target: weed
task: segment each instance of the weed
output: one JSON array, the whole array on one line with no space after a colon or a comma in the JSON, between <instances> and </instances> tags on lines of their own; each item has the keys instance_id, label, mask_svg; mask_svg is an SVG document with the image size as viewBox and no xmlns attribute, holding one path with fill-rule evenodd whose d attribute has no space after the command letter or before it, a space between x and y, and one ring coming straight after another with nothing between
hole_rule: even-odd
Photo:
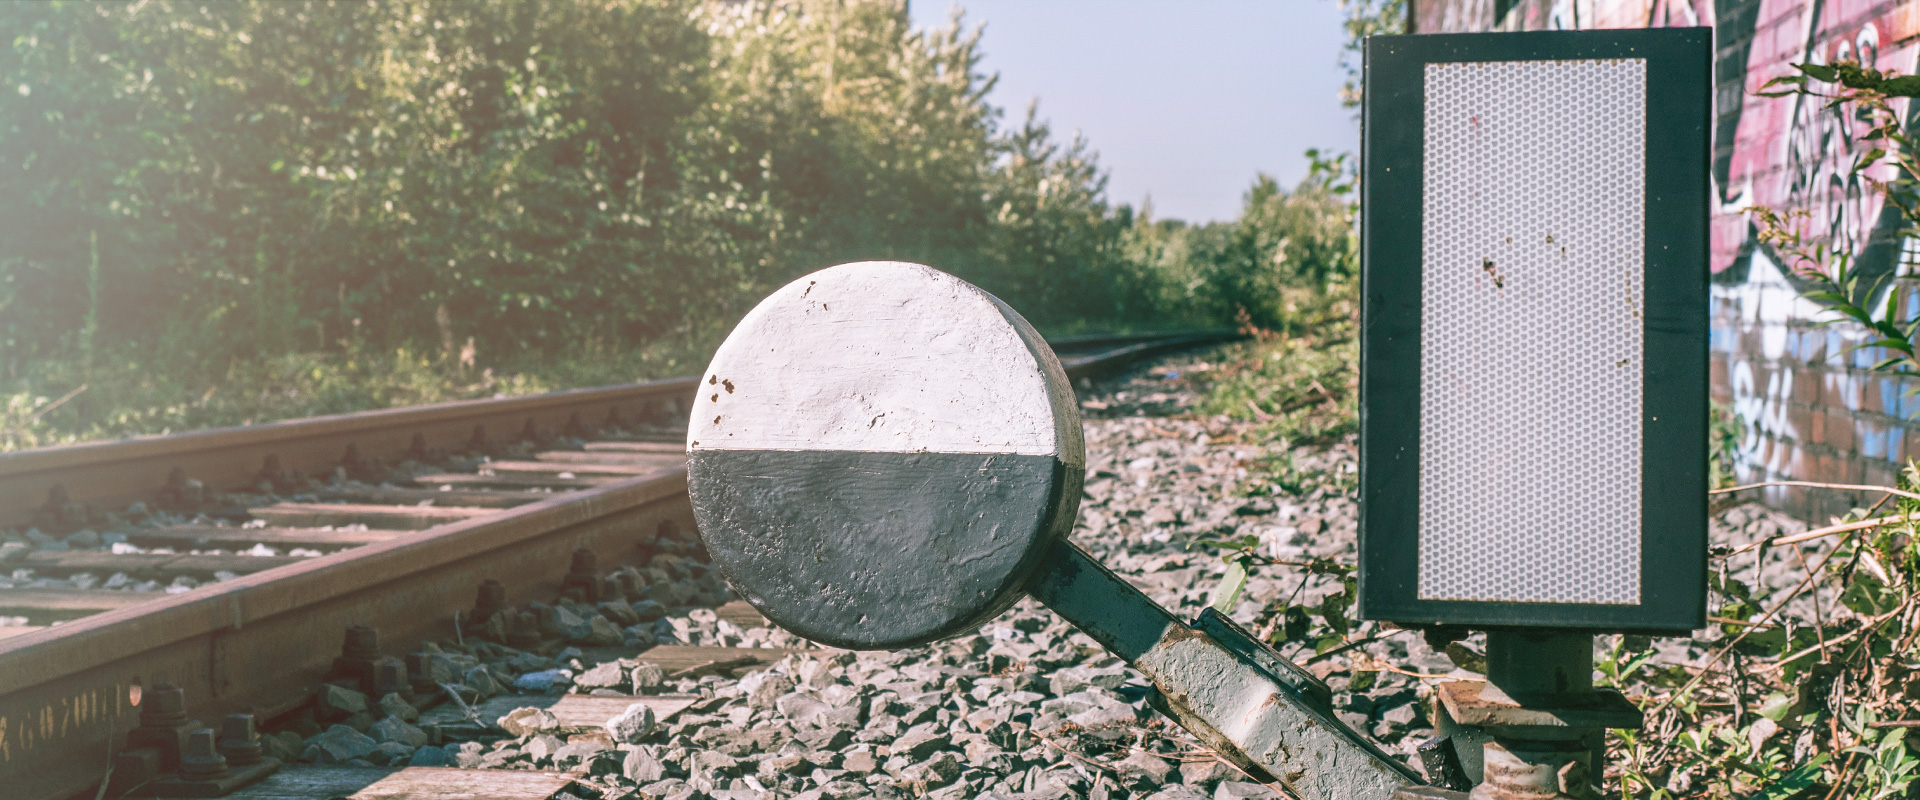
<instances>
[{"instance_id":1,"label":"weed","mask_svg":"<svg viewBox=\"0 0 1920 800\"><path fill-rule=\"evenodd\" d=\"M1199 412L1259 421L1261 436L1284 447L1320 446L1336 442L1357 430L1357 344L1352 337L1351 304L1343 298L1325 304L1324 314L1303 324L1301 334L1291 335L1244 326L1251 340L1229 348L1221 357L1221 367L1213 372L1207 395L1197 408Z\"/></svg>"}]
</instances>

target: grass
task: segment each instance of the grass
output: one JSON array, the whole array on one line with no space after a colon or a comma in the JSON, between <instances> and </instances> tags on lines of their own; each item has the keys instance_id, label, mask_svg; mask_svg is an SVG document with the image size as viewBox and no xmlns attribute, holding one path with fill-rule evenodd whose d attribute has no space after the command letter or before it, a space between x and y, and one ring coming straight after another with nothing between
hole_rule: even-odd
<instances>
[{"instance_id":1,"label":"grass","mask_svg":"<svg viewBox=\"0 0 1920 800\"><path fill-rule=\"evenodd\" d=\"M1225 348L1197 411L1257 423L1253 436L1269 446L1269 455L1251 460L1245 489L1249 494L1304 495L1322 486L1332 493L1352 493L1358 476L1300 467L1296 449L1325 447L1338 443L1357 430L1357 346L1352 298L1336 295L1302 295L1293 303L1297 310L1283 332L1243 326L1250 339Z\"/></svg>"},{"instance_id":2,"label":"grass","mask_svg":"<svg viewBox=\"0 0 1920 800\"><path fill-rule=\"evenodd\" d=\"M1920 742L1908 735L1920 722L1920 479L1920 464L1910 464L1876 507L1855 510L1836 523L1876 516L1883 524L1800 543L1737 548L1730 529L1718 529L1711 561L1709 627L1656 650L1648 637L1610 634L1599 637L1598 683L1619 689L1647 715L1644 730L1610 732L1606 795L1626 799L1823 800L1920 796ZM1245 489L1251 494L1353 493L1353 476L1308 469L1320 448L1338 446L1356 429L1356 350L1353 316L1336 300L1311 323L1256 335L1224 353L1200 411L1258 422L1256 434L1273 454L1252 463ZM1270 601L1256 615L1256 627L1282 652L1318 659L1394 633L1381 625L1351 618L1351 564L1278 562L1266 554L1258 537L1209 542L1241 576L1254 572L1333 590L1316 600L1309 591ZM1742 423L1729 409L1715 407L1709 429L1710 480L1717 488L1730 484ZM1371 655L1328 673L1337 688L1360 692L1383 669L1418 673L1414 664L1388 664ZM1223 582L1224 605L1232 607L1235 583ZM1767 522L1749 536L1772 530Z\"/></svg>"},{"instance_id":3,"label":"grass","mask_svg":"<svg viewBox=\"0 0 1920 800\"><path fill-rule=\"evenodd\" d=\"M1301 321L1287 325L1288 330L1274 331L1242 325L1251 339L1229 348L1198 411L1261 422L1263 434L1292 446L1332 443L1357 430L1357 345L1352 300L1338 296L1318 299L1308 311L1294 314Z\"/></svg>"}]
</instances>

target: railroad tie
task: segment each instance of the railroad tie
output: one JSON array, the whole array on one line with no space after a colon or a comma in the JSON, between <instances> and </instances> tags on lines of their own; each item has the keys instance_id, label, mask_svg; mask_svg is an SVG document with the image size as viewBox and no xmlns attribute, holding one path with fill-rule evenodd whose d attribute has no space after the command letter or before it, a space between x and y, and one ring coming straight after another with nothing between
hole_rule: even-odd
<instances>
[{"instance_id":1,"label":"railroad tie","mask_svg":"<svg viewBox=\"0 0 1920 800\"><path fill-rule=\"evenodd\" d=\"M412 479L414 483L427 486L465 487L469 488L496 487L514 489L584 489L604 485L625 479L630 476L614 475L592 475L583 477L555 471L532 474L476 474L456 473L421 475ZM564 473L570 477L560 477Z\"/></svg>"},{"instance_id":2,"label":"railroad tie","mask_svg":"<svg viewBox=\"0 0 1920 800\"><path fill-rule=\"evenodd\" d=\"M318 527L363 524L369 527L409 530L419 530L497 513L497 509L490 508L356 504L279 503L269 506L249 508L249 514L272 525L284 527Z\"/></svg>"}]
</instances>

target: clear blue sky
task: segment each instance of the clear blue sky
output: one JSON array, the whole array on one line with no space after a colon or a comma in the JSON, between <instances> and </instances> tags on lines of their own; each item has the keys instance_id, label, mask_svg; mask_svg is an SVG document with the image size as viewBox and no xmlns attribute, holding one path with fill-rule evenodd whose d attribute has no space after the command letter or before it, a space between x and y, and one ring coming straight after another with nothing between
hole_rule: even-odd
<instances>
[{"instance_id":1,"label":"clear blue sky","mask_svg":"<svg viewBox=\"0 0 1920 800\"><path fill-rule=\"evenodd\" d=\"M1199 221L1232 219L1256 172L1266 171L1290 187L1306 173L1305 149L1357 150L1358 133L1354 115L1339 105L1338 90L1345 77L1337 61L1344 39L1338 2L1328 0L911 0L911 14L917 27L944 25L952 5L966 9L966 26L985 25L983 70L1001 76L991 100L1017 122L1030 98L1039 97L1041 114L1064 139L1077 129L1087 137L1110 174L1109 200L1137 206L1150 195L1156 217Z\"/></svg>"}]
</instances>

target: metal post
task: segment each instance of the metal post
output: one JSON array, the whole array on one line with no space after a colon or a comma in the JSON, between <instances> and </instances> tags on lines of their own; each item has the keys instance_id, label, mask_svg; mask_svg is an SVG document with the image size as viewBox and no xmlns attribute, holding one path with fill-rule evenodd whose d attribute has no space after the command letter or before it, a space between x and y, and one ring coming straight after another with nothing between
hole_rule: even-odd
<instances>
[{"instance_id":1,"label":"metal post","mask_svg":"<svg viewBox=\"0 0 1920 800\"><path fill-rule=\"evenodd\" d=\"M1595 784L1602 771L1605 731L1610 728L1639 728L1642 714L1616 690L1593 687L1592 638L1590 634L1547 629L1507 629L1487 632L1487 681L1456 681L1437 686L1445 732L1453 738L1464 756L1477 743L1479 759L1467 771L1480 773L1471 800L1592 800L1598 797Z\"/></svg>"},{"instance_id":2,"label":"metal post","mask_svg":"<svg viewBox=\"0 0 1920 800\"><path fill-rule=\"evenodd\" d=\"M1523 704L1551 706L1589 702L1594 693L1593 680L1592 635L1544 629L1491 630L1487 634L1487 681L1505 692L1507 696Z\"/></svg>"}]
</instances>

